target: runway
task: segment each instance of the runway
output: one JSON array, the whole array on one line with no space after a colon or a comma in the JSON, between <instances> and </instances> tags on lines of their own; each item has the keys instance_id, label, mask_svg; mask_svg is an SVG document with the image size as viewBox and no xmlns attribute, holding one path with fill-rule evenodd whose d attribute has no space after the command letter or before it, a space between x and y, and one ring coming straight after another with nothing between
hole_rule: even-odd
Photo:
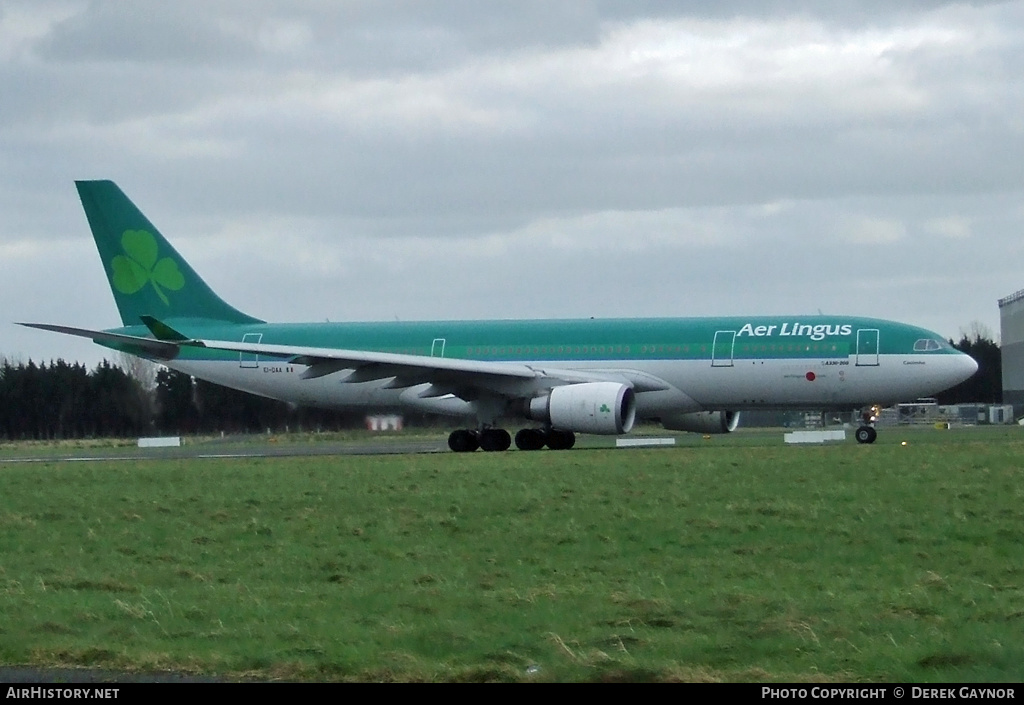
<instances>
[{"instance_id":1,"label":"runway","mask_svg":"<svg viewBox=\"0 0 1024 705\"><path fill-rule=\"evenodd\" d=\"M119 447L88 449L70 449L63 453L60 449L42 450L34 454L18 453L6 457L0 447L0 463L33 463L160 460L183 459L281 458L288 457L433 453L448 452L446 439L440 437L436 439L382 439L319 443L273 443L262 439L245 442L219 440L170 448L143 448Z\"/></svg>"}]
</instances>

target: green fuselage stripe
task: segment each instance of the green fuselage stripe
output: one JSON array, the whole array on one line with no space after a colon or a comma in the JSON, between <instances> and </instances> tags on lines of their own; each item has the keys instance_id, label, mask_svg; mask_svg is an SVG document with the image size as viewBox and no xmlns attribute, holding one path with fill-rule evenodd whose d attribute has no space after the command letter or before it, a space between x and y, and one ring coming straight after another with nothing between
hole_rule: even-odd
<instances>
[{"instance_id":1,"label":"green fuselage stripe","mask_svg":"<svg viewBox=\"0 0 1024 705\"><path fill-rule=\"evenodd\" d=\"M635 319L508 321L467 321L288 324L228 324L182 319L166 322L187 336L212 340L259 342L266 345L362 350L487 361L546 360L550 361L763 359L846 358L852 355L912 354L923 339L934 341L931 354L958 354L947 342L926 329L876 319L841 317L766 317L758 318ZM184 347L181 359L237 359L239 354ZM145 328L135 327L117 330L144 337L149 334Z\"/></svg>"}]
</instances>

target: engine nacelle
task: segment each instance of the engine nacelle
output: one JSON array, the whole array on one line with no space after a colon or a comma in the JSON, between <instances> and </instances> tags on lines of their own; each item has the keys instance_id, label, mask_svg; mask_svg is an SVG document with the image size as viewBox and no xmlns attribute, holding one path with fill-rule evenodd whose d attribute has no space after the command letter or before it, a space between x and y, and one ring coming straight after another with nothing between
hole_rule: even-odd
<instances>
[{"instance_id":1,"label":"engine nacelle","mask_svg":"<svg viewBox=\"0 0 1024 705\"><path fill-rule=\"evenodd\" d=\"M660 419L665 429L706 434L721 434L733 432L737 427L739 420L740 412L722 411L694 412L664 416Z\"/></svg>"},{"instance_id":2,"label":"engine nacelle","mask_svg":"<svg viewBox=\"0 0 1024 705\"><path fill-rule=\"evenodd\" d=\"M633 426L636 414L635 393L628 385L611 382L593 382L554 387L546 395L529 400L525 412L527 418L546 423L559 430L608 435L616 435L629 432Z\"/></svg>"}]
</instances>

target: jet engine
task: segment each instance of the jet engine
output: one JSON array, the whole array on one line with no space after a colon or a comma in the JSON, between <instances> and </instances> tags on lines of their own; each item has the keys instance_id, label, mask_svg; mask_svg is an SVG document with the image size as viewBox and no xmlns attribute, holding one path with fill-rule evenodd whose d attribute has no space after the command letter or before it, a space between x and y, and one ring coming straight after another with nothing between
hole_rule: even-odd
<instances>
[{"instance_id":1,"label":"jet engine","mask_svg":"<svg viewBox=\"0 0 1024 705\"><path fill-rule=\"evenodd\" d=\"M593 382L554 387L544 395L529 400L524 411L526 418L547 423L560 430L608 435L615 435L629 432L633 426L636 414L635 393L628 385L611 382Z\"/></svg>"},{"instance_id":2,"label":"jet engine","mask_svg":"<svg viewBox=\"0 0 1024 705\"><path fill-rule=\"evenodd\" d=\"M729 433L735 430L739 421L740 412L722 411L695 412L661 416L662 425L665 429L706 434L720 434Z\"/></svg>"}]
</instances>

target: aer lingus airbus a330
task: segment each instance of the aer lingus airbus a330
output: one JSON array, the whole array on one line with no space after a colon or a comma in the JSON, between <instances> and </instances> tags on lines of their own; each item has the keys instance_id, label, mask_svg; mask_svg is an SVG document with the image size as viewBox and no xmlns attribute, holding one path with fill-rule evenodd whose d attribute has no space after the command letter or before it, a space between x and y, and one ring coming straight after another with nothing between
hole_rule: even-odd
<instances>
[{"instance_id":1,"label":"aer lingus airbus a330","mask_svg":"<svg viewBox=\"0 0 1024 705\"><path fill-rule=\"evenodd\" d=\"M77 187L122 320L122 327L99 331L45 324L24 325L89 338L103 346L132 353L201 379L284 401L339 409L412 410L458 417L466 427L452 432L448 442L453 451L506 451L513 441L500 422L516 419L523 427L514 438L520 450L571 448L577 433L625 434L638 419L658 420L666 429L720 434L736 429L739 411L750 409L851 409L910 400L933 394L969 378L978 368L974 360L951 347L942 336L924 329L885 320L832 315L582 320L519 320L273 324L240 312L219 298L112 181L80 181ZM859 442L873 442L876 430L867 423L856 431Z\"/></svg>"}]
</instances>

